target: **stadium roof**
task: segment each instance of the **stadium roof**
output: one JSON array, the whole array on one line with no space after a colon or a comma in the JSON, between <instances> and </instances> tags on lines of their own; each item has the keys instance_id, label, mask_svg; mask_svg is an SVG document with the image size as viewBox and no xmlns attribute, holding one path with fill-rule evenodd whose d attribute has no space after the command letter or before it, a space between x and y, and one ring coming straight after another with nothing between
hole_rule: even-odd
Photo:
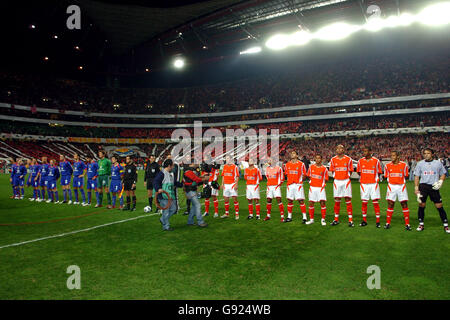
<instances>
[{"instance_id":1,"label":"stadium roof","mask_svg":"<svg viewBox=\"0 0 450 320\"><path fill-rule=\"evenodd\" d=\"M71 72L70 77L77 77L82 73L122 75L131 76L164 69L175 55L184 54L193 64L220 60L226 57L230 57L254 45L262 46L271 35L281 32L291 32L304 29L313 32L330 23L341 21L358 24L363 24L370 14L367 10L373 3L380 8L384 17L409 11L416 12L433 1L425 0L183 0L159 0L155 1L135 0L43 0L38 2L31 2L25 6L18 1L10 4L5 18L10 26L5 42L9 43L8 58L1 61L5 68L13 66L28 70L36 68L40 72L51 69L56 73ZM68 30L66 26L67 7L73 4L81 7L82 30ZM31 24L36 24L37 28L30 28Z\"/></svg>"},{"instance_id":2,"label":"stadium roof","mask_svg":"<svg viewBox=\"0 0 450 320\"><path fill-rule=\"evenodd\" d=\"M95 1L87 0L75 0L94 22L96 22L111 41L112 50L116 53L122 53L142 43L160 41L163 47L175 47L179 50L186 52L194 49L198 50L245 40L258 41L265 35L275 30L279 31L284 28L316 29L327 23L338 21L364 22L368 18L367 8L372 4L379 5L382 15L398 14L403 10L413 8L418 5L422 6L428 1L418 0L259 0L190 0L187 5L182 5L177 1L164 1L150 2L139 0L130 1L110 0Z\"/></svg>"},{"instance_id":3,"label":"stadium roof","mask_svg":"<svg viewBox=\"0 0 450 320\"><path fill-rule=\"evenodd\" d=\"M76 0L72 2L79 5L82 10L86 10L91 19L98 24L107 37L111 40L111 44L112 48L115 53L122 53L129 49L171 29L210 13L237 3L242 2L242 0L230 0L184 1L187 2L195 2L185 5L180 5L180 2L172 1L114 1L102 0L104 1ZM164 7L154 7L156 6L166 6Z\"/></svg>"}]
</instances>

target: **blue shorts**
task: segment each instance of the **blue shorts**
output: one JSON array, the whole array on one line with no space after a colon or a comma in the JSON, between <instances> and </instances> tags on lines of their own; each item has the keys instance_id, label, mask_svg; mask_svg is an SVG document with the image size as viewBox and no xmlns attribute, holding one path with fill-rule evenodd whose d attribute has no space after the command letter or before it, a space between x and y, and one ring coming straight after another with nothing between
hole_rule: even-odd
<instances>
[{"instance_id":1,"label":"blue shorts","mask_svg":"<svg viewBox=\"0 0 450 320\"><path fill-rule=\"evenodd\" d=\"M16 186L18 186L23 187L25 183L24 180L24 178L21 179L17 178Z\"/></svg>"},{"instance_id":2,"label":"blue shorts","mask_svg":"<svg viewBox=\"0 0 450 320\"><path fill-rule=\"evenodd\" d=\"M94 179L88 178L87 183L87 189L90 190L95 190L97 187L97 179Z\"/></svg>"},{"instance_id":3,"label":"blue shorts","mask_svg":"<svg viewBox=\"0 0 450 320\"><path fill-rule=\"evenodd\" d=\"M47 187L48 189L52 190L57 188L57 185L56 180L48 180Z\"/></svg>"},{"instance_id":4,"label":"blue shorts","mask_svg":"<svg viewBox=\"0 0 450 320\"><path fill-rule=\"evenodd\" d=\"M33 185L31 177L28 177L26 184L28 186L32 186Z\"/></svg>"},{"instance_id":5,"label":"blue shorts","mask_svg":"<svg viewBox=\"0 0 450 320\"><path fill-rule=\"evenodd\" d=\"M35 182L35 178L37 177L32 177L31 180L31 186L35 188L39 187L39 180L36 180Z\"/></svg>"},{"instance_id":6,"label":"blue shorts","mask_svg":"<svg viewBox=\"0 0 450 320\"><path fill-rule=\"evenodd\" d=\"M112 180L111 183L110 188L110 192L117 193L122 191L122 184L121 180Z\"/></svg>"},{"instance_id":7,"label":"blue shorts","mask_svg":"<svg viewBox=\"0 0 450 320\"><path fill-rule=\"evenodd\" d=\"M61 176L61 178L60 182L61 186L65 186L70 185L71 180L71 176Z\"/></svg>"},{"instance_id":8,"label":"blue shorts","mask_svg":"<svg viewBox=\"0 0 450 320\"><path fill-rule=\"evenodd\" d=\"M12 179L12 183L11 181L12 186L17 187L15 186L19 186L19 179L15 177L13 177Z\"/></svg>"},{"instance_id":9,"label":"blue shorts","mask_svg":"<svg viewBox=\"0 0 450 320\"><path fill-rule=\"evenodd\" d=\"M40 186L42 187L46 187L47 185L47 183L48 181L46 177L41 177L40 180Z\"/></svg>"},{"instance_id":10,"label":"blue shorts","mask_svg":"<svg viewBox=\"0 0 450 320\"><path fill-rule=\"evenodd\" d=\"M83 187L84 185L84 177L74 177L73 180L73 187L78 188Z\"/></svg>"}]
</instances>

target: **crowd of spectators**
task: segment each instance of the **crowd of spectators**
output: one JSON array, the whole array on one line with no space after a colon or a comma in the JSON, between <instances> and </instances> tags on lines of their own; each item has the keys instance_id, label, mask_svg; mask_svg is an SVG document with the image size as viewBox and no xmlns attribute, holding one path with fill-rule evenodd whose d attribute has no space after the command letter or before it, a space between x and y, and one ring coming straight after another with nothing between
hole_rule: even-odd
<instances>
[{"instance_id":1,"label":"crowd of spectators","mask_svg":"<svg viewBox=\"0 0 450 320\"><path fill-rule=\"evenodd\" d=\"M279 129L279 134L341 131L379 129L420 127L441 126L450 126L450 115L447 111L438 113L391 116L385 116L337 119L329 120L322 120L276 123L240 126L214 127L221 130L224 135L226 134L226 129L241 129L253 128L257 130L262 129ZM72 126L51 126L47 124L32 124L16 121L0 121L1 129L1 133L5 133L28 134L50 136L79 137L110 138L170 138L174 129L153 129L137 128L133 129L125 128L108 128ZM193 128L188 128L189 133L193 136ZM203 132L209 128L204 127Z\"/></svg>"},{"instance_id":2,"label":"crowd of spectators","mask_svg":"<svg viewBox=\"0 0 450 320\"><path fill-rule=\"evenodd\" d=\"M199 87L175 88L119 88L97 87L79 81L50 79L40 76L0 73L0 102L55 108L61 110L78 110L88 112L155 114L214 112L265 108L378 98L397 96L449 92L448 73L448 55L431 54L425 57L407 59L386 55L371 59L362 57L343 63L324 62L320 67L312 66L300 69L293 68L289 73L285 72L266 74L256 78Z\"/></svg>"},{"instance_id":3,"label":"crowd of spectators","mask_svg":"<svg viewBox=\"0 0 450 320\"><path fill-rule=\"evenodd\" d=\"M301 108L296 110L258 113L252 114L247 113L241 114L235 114L223 116L218 113L212 114L217 116L186 118L175 117L161 118L141 118L128 115L125 117L116 117L94 116L90 114L74 115L66 111L54 113L44 112L33 107L27 110L23 110L13 105L8 108L1 108L0 113L9 116L42 119L48 121L67 121L81 123L93 123L126 124L187 124L191 123L195 120L199 120L205 123L230 122L237 121L244 123L250 120L260 120L265 121L278 118L287 118L326 115L330 116L363 112L369 115L376 111L424 108L433 107L448 106L450 103L450 98L439 98L437 99L432 99L391 103L371 104L365 104L353 106L346 106L319 108Z\"/></svg>"},{"instance_id":4,"label":"crowd of spectators","mask_svg":"<svg viewBox=\"0 0 450 320\"><path fill-rule=\"evenodd\" d=\"M297 150L302 157L305 156L311 161L315 154L321 154L327 162L336 154L335 150L337 145L342 144L346 149L346 154L356 160L362 157L362 149L365 145L371 147L374 155L380 159L386 160L390 159L390 152L395 150L400 152L400 157L403 161L407 161L421 159L421 153L424 148L431 147L438 156L442 154L449 155L450 147L450 141L448 133L430 133L426 134L401 134L373 136L347 137L334 137L292 140L286 148L287 153L293 149Z\"/></svg>"}]
</instances>

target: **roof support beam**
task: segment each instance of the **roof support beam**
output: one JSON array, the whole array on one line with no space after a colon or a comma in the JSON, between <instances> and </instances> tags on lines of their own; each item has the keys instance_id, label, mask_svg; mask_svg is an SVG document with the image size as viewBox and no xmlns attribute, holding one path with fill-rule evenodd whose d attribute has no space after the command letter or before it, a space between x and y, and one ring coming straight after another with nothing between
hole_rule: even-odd
<instances>
[{"instance_id":1,"label":"roof support beam","mask_svg":"<svg viewBox=\"0 0 450 320\"><path fill-rule=\"evenodd\" d=\"M368 20L368 19L366 15L366 11L365 11L363 6L364 2L364 0L360 0L359 2L358 0L358 3L361 9L362 13L363 16L367 24Z\"/></svg>"}]
</instances>

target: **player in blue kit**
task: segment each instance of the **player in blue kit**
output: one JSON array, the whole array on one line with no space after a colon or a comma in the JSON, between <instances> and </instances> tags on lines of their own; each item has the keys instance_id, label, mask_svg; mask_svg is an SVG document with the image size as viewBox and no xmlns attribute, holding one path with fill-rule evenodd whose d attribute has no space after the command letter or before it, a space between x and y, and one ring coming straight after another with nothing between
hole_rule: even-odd
<instances>
[{"instance_id":1,"label":"player in blue kit","mask_svg":"<svg viewBox=\"0 0 450 320\"><path fill-rule=\"evenodd\" d=\"M28 178L26 180L26 186L28 187L32 187L31 174L31 169L32 161L31 159L27 159L26 164L27 171L28 175Z\"/></svg>"},{"instance_id":2,"label":"player in blue kit","mask_svg":"<svg viewBox=\"0 0 450 320\"><path fill-rule=\"evenodd\" d=\"M49 171L47 177L47 187L49 195L49 199L45 202L49 203L52 202L56 204L60 204L59 199L57 188L57 180L58 180L60 176L60 172L55 160L51 158L50 162Z\"/></svg>"},{"instance_id":3,"label":"player in blue kit","mask_svg":"<svg viewBox=\"0 0 450 320\"><path fill-rule=\"evenodd\" d=\"M93 158L88 156L87 159L87 185L88 201L88 205L91 205L92 195L92 190L94 191L96 195L96 199L98 199L97 181L98 173L98 164Z\"/></svg>"},{"instance_id":4,"label":"player in blue kit","mask_svg":"<svg viewBox=\"0 0 450 320\"><path fill-rule=\"evenodd\" d=\"M23 199L24 198L24 194L25 178L27 174L27 169L22 159L20 159L18 160L19 172L17 177L18 187L20 189L20 193L19 195L20 199Z\"/></svg>"},{"instance_id":5,"label":"player in blue kit","mask_svg":"<svg viewBox=\"0 0 450 320\"><path fill-rule=\"evenodd\" d=\"M29 199L31 200L29 201L37 201L39 198L39 182L38 177L40 170L40 166L35 158L33 158L32 160L31 158L30 173L30 179L31 185L33 189L33 197Z\"/></svg>"},{"instance_id":6,"label":"player in blue kit","mask_svg":"<svg viewBox=\"0 0 450 320\"><path fill-rule=\"evenodd\" d=\"M73 177L73 185L75 197L75 202L72 203L75 204L80 204L78 197L78 190L79 188L82 198L82 206L87 206L85 193L84 190L84 176L86 173L86 165L84 162L80 161L78 154L74 154Z\"/></svg>"},{"instance_id":7,"label":"player in blue kit","mask_svg":"<svg viewBox=\"0 0 450 320\"><path fill-rule=\"evenodd\" d=\"M123 171L123 167L118 163L117 159L114 155L111 159L112 164L111 171L111 179L110 190L112 193L112 206L108 206L107 208L110 209L115 208L116 198L117 200L117 195L119 196L120 200L120 207L122 210L123 206L123 195L122 197L123 189L122 179Z\"/></svg>"},{"instance_id":8,"label":"player in blue kit","mask_svg":"<svg viewBox=\"0 0 450 320\"><path fill-rule=\"evenodd\" d=\"M10 182L12 186L13 192L13 199L20 199L18 187L17 183L18 185L17 177L19 173L19 168L18 161L19 163L19 158L17 158L15 163L12 163L11 167L10 176Z\"/></svg>"},{"instance_id":9,"label":"player in blue kit","mask_svg":"<svg viewBox=\"0 0 450 320\"><path fill-rule=\"evenodd\" d=\"M72 202L72 194L70 186L72 173L73 173L73 169L69 161L67 161L64 155L60 155L60 161L59 166L61 178L60 183L63 191L64 201L61 203L66 203L71 204ZM69 199L69 201L66 200Z\"/></svg>"},{"instance_id":10,"label":"player in blue kit","mask_svg":"<svg viewBox=\"0 0 450 320\"><path fill-rule=\"evenodd\" d=\"M32 163L32 159L27 159L26 161L27 175L28 173L26 180L26 187L29 188L29 187L33 187L31 171ZM33 197L30 197L29 200L34 199Z\"/></svg>"},{"instance_id":11,"label":"player in blue kit","mask_svg":"<svg viewBox=\"0 0 450 320\"><path fill-rule=\"evenodd\" d=\"M39 200L37 201L40 202L45 201L45 193L47 189L47 182L48 184L47 178L50 165L47 162L47 157L43 156L42 159L41 169L39 173L39 185L41 188L41 196Z\"/></svg>"}]
</instances>

